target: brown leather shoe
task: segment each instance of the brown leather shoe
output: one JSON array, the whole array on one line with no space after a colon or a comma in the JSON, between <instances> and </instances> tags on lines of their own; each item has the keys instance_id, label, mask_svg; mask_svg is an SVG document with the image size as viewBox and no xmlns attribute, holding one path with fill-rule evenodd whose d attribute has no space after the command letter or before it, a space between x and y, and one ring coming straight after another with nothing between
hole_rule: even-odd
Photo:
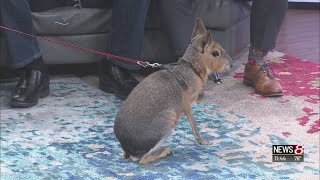
<instances>
[{"instance_id":1,"label":"brown leather shoe","mask_svg":"<svg viewBox=\"0 0 320 180\"><path fill-rule=\"evenodd\" d=\"M280 83L274 78L270 72L270 68L269 68L268 64L257 63L254 61L250 61L246 64L245 68L244 73L243 83L248 86L254 87L257 93L262 95L271 97L278 96L282 96L283 94L283 89Z\"/></svg>"}]
</instances>

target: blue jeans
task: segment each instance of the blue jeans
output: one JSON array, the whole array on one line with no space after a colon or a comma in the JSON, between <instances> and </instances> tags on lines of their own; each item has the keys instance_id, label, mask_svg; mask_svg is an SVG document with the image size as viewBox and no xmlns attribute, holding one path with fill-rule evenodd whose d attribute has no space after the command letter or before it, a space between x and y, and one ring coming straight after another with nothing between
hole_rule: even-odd
<instances>
[{"instance_id":1,"label":"blue jeans","mask_svg":"<svg viewBox=\"0 0 320 180\"><path fill-rule=\"evenodd\" d=\"M24 66L28 64L36 58L41 56L40 50L36 39L16 34L16 33L4 30L1 30L2 35L6 38L7 45L10 56L10 60L7 61L8 66L14 68L19 68ZM35 34L34 29L32 24L32 20L31 16L30 9L28 2L24 0L0 0L0 17L1 25L17 30L32 34Z\"/></svg>"},{"instance_id":2,"label":"blue jeans","mask_svg":"<svg viewBox=\"0 0 320 180\"><path fill-rule=\"evenodd\" d=\"M64 5L68 1L62 0L48 0L44 1L40 0L0 0L0 22L3 26L20 31L30 34L36 34L32 21L31 10L32 8L36 11L48 10L48 9ZM20 68L28 64L37 58L41 56L41 54L37 40L34 38L22 35L16 33L1 29L1 34L5 37L10 57L10 59L6 60L7 66L15 69ZM29 5L33 5L32 7Z\"/></svg>"}]
</instances>

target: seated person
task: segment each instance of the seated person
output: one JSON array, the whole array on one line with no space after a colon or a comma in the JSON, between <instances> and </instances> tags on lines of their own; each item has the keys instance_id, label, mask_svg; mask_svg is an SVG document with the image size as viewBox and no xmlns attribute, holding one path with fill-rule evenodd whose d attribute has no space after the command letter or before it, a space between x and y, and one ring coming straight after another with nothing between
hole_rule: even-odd
<instances>
[{"instance_id":1,"label":"seated person","mask_svg":"<svg viewBox=\"0 0 320 180\"><path fill-rule=\"evenodd\" d=\"M10 56L9 66L20 71L21 75L19 80L12 93L11 100L9 104L13 107L30 107L38 104L38 99L48 96L50 92L49 87L50 77L45 65L36 39L4 30L0 30L6 39L8 49ZM151 0L141 0L137 1L127 0L113 0L112 33L111 53L128 58L140 59L142 54L144 31L144 27L147 11ZM35 34L32 20L31 11L42 11L61 6L74 5L74 0L49 0L45 1L39 0L7 0L5 1L0 1L0 21L3 26L30 34ZM184 51L189 43L188 40L191 34L193 23L191 0L176 0L174 1L164 0L159 2L162 14L168 21L162 21L170 37L175 37L174 47L176 51ZM99 74L100 82L100 89L112 93L121 98L125 99L132 90L139 82L131 75L131 71L140 69L138 65L111 59L102 62L102 68ZM103 7L105 0L81 0L80 2L83 7ZM176 24L177 20L183 24ZM187 20L192 18L192 22Z\"/></svg>"}]
</instances>

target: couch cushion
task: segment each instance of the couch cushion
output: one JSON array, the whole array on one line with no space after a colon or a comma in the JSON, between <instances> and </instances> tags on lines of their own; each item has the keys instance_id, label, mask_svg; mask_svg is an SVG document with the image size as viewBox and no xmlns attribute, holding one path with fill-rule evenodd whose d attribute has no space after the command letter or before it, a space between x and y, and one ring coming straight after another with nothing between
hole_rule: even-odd
<instances>
[{"instance_id":1,"label":"couch cushion","mask_svg":"<svg viewBox=\"0 0 320 180\"><path fill-rule=\"evenodd\" d=\"M207 28L219 29L224 30L222 29L227 29L236 23L250 15L250 6L246 0L194 0L193 6L193 10L195 13L196 17L200 17L203 21Z\"/></svg>"},{"instance_id":2,"label":"couch cushion","mask_svg":"<svg viewBox=\"0 0 320 180\"><path fill-rule=\"evenodd\" d=\"M40 12L32 12L35 29L38 35L71 35L90 34L94 34L111 32L112 10L109 8L100 8L102 9L94 8L83 8L64 7L60 8L57 8L46 11ZM94 23L91 22L94 21Z\"/></svg>"}]
</instances>

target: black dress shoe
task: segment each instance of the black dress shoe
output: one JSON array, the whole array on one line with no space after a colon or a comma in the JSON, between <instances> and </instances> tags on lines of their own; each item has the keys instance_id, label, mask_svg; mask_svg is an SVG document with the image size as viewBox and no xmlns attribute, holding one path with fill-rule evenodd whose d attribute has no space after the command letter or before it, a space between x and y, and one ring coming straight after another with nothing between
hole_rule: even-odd
<instances>
[{"instance_id":1,"label":"black dress shoe","mask_svg":"<svg viewBox=\"0 0 320 180\"><path fill-rule=\"evenodd\" d=\"M115 65L109 62L101 62L99 68L99 89L103 90L104 92L111 93L115 94L118 98L122 99L126 99L127 97L131 92L139 83L140 82L136 79L134 77L128 70Z\"/></svg>"},{"instance_id":2,"label":"black dress shoe","mask_svg":"<svg viewBox=\"0 0 320 180\"><path fill-rule=\"evenodd\" d=\"M9 105L13 107L25 108L30 107L37 105L38 101L39 98L43 98L48 96L50 94L49 85L50 80L49 75L38 70L25 70L21 75L21 76L15 88L12 93L11 98Z\"/></svg>"}]
</instances>

